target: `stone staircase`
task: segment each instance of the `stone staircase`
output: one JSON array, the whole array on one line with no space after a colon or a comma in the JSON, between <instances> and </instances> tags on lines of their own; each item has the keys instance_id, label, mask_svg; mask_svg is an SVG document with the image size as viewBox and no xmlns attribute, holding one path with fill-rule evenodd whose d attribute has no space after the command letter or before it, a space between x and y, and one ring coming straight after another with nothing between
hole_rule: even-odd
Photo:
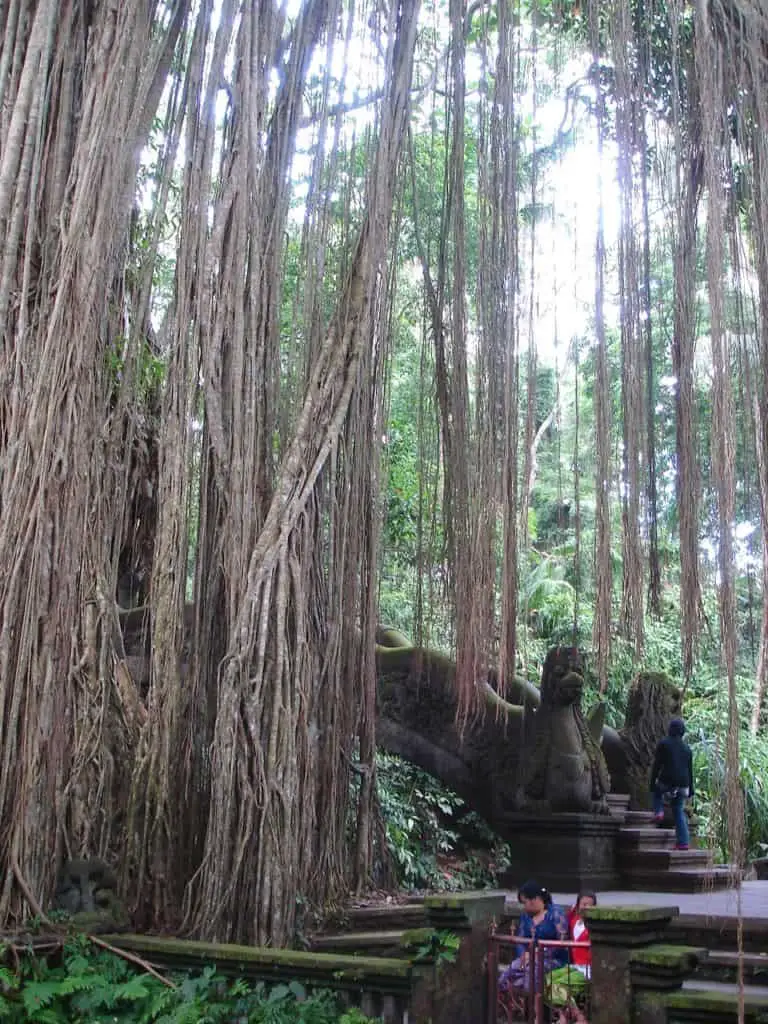
<instances>
[{"instance_id":1,"label":"stone staircase","mask_svg":"<svg viewBox=\"0 0 768 1024\"><path fill-rule=\"evenodd\" d=\"M667 819L662 827L655 824L652 813L644 811L625 811L619 834L619 868L624 885L631 889L666 892L698 892L714 888L729 888L736 884L739 875L731 866L714 864L712 851L693 847L685 852L674 849L676 841L674 827Z\"/></svg>"},{"instance_id":2,"label":"stone staircase","mask_svg":"<svg viewBox=\"0 0 768 1024\"><path fill-rule=\"evenodd\" d=\"M328 923L325 933L313 937L311 948L319 952L336 953L356 953L369 956L400 957L407 958L412 954L412 947L429 928L429 918L423 900L416 899L410 902L348 908L340 919Z\"/></svg>"},{"instance_id":3,"label":"stone staircase","mask_svg":"<svg viewBox=\"0 0 768 1024\"><path fill-rule=\"evenodd\" d=\"M699 963L692 977L685 981L678 1000L688 1002L689 1014L697 1009L706 1011L708 1020L729 1021L737 1022L739 1018L739 960L742 964L744 1003L744 1023L763 1020L763 1013L768 1007L768 954L761 952L737 951L732 945L728 948L718 948L725 945L715 933L710 938L710 947L707 957ZM703 1012L699 1012L698 1016L680 1017L682 1021L703 1019Z\"/></svg>"}]
</instances>

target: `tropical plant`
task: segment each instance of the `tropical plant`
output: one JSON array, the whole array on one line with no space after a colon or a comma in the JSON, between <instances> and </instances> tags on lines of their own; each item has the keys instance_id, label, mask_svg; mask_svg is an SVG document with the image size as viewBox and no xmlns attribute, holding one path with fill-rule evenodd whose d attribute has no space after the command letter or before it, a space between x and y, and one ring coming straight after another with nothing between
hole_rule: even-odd
<instances>
[{"instance_id":1,"label":"tropical plant","mask_svg":"<svg viewBox=\"0 0 768 1024\"><path fill-rule=\"evenodd\" d=\"M400 884L415 889L457 890L463 888L480 888L494 884L497 871L505 867L508 861L507 844L498 839L478 816L468 811L463 800L425 772L397 756L379 751L377 758L378 793L386 829L387 841Z\"/></svg>"}]
</instances>

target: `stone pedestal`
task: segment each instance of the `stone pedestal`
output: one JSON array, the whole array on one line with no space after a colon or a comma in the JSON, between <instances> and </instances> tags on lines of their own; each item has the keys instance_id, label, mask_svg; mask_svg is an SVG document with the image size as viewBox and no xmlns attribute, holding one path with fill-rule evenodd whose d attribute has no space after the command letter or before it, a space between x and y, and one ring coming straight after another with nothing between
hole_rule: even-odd
<instances>
[{"instance_id":1,"label":"stone pedestal","mask_svg":"<svg viewBox=\"0 0 768 1024\"><path fill-rule=\"evenodd\" d=\"M576 892L580 889L589 888L597 891L616 888L620 881L617 859L617 844L620 821L612 816L575 813L556 813L545 815L526 813L505 814L502 836L511 844L511 859L509 867L500 877L500 885L513 891L528 879L534 879L552 891Z\"/></svg>"},{"instance_id":2,"label":"stone pedestal","mask_svg":"<svg viewBox=\"0 0 768 1024\"><path fill-rule=\"evenodd\" d=\"M678 907L613 907L600 906L586 910L585 917L592 945L591 1024L615 1024L634 1021L631 965L634 956L638 976L643 974L643 962L636 957L639 951L657 943L662 939L669 923L678 913ZM661 1020L646 1013L643 1024L661 1024ZM650 969L646 962L646 975Z\"/></svg>"}]
</instances>

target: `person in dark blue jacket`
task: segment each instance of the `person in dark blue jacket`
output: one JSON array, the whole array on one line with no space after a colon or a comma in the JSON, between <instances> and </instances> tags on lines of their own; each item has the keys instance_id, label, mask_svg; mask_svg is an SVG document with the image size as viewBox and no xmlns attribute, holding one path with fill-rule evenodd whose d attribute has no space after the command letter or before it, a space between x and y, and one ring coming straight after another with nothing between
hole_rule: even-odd
<instances>
[{"instance_id":1,"label":"person in dark blue jacket","mask_svg":"<svg viewBox=\"0 0 768 1024\"><path fill-rule=\"evenodd\" d=\"M664 803L668 801L672 810L675 824L677 844L676 849L687 850L689 845L689 834L687 818L685 812L685 800L694 796L692 754L689 745L682 739L686 729L684 723L679 717L670 721L667 735L657 744L650 780L655 820L660 824L664 819Z\"/></svg>"}]
</instances>

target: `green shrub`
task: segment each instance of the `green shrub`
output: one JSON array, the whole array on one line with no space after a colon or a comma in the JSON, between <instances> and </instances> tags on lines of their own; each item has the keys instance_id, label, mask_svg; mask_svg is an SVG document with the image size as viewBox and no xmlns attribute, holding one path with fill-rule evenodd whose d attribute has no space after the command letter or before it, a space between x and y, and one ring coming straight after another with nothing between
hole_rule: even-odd
<instances>
[{"instance_id":1,"label":"green shrub","mask_svg":"<svg viewBox=\"0 0 768 1024\"><path fill-rule=\"evenodd\" d=\"M509 850L477 815L469 812L462 799L430 775L399 757L380 751L377 755L378 796L386 828L387 842L402 885L416 889L456 890L467 888L479 888L495 884L495 870L507 866ZM487 852L487 857L478 856L481 851Z\"/></svg>"}]
</instances>

